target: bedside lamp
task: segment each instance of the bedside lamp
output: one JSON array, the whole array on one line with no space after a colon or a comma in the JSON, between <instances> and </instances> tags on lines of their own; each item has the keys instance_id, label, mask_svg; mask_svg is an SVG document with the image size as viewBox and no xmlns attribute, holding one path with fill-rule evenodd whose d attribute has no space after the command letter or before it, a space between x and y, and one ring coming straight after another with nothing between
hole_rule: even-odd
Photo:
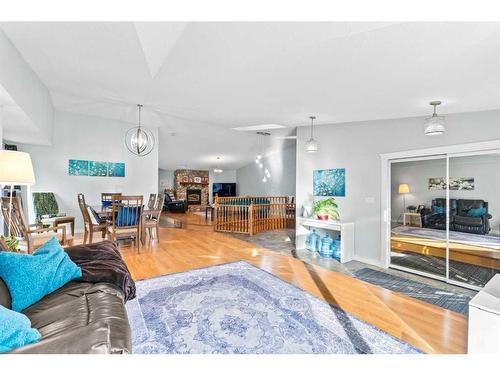
<instances>
[{"instance_id":1,"label":"bedside lamp","mask_svg":"<svg viewBox=\"0 0 500 375\"><path fill-rule=\"evenodd\" d=\"M406 183L400 183L398 187L398 193L403 195L403 211L404 213L406 209L405 196L405 195L409 193L410 191L409 185Z\"/></svg>"},{"instance_id":2,"label":"bedside lamp","mask_svg":"<svg viewBox=\"0 0 500 375\"><path fill-rule=\"evenodd\" d=\"M10 198L9 213L8 236L10 236L11 227L12 201L13 185L31 185L35 183L35 178L30 155L24 152L5 150L0 150L0 185L10 185Z\"/></svg>"}]
</instances>

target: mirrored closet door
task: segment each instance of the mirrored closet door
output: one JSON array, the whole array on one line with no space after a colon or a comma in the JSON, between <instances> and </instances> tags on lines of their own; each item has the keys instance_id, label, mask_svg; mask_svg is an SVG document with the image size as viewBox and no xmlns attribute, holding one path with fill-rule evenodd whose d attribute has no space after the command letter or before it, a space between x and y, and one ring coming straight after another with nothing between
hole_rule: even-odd
<instances>
[{"instance_id":1,"label":"mirrored closet door","mask_svg":"<svg viewBox=\"0 0 500 375\"><path fill-rule=\"evenodd\" d=\"M500 272L500 150L494 151L441 155L419 158L392 160L390 164L391 194L390 266L396 268L445 281L450 283L475 289L481 289L495 274Z\"/></svg>"},{"instance_id":2,"label":"mirrored closet door","mask_svg":"<svg viewBox=\"0 0 500 375\"><path fill-rule=\"evenodd\" d=\"M396 160L391 163L391 266L424 275L444 279L446 275L446 170L447 165L445 154L431 157Z\"/></svg>"}]
</instances>

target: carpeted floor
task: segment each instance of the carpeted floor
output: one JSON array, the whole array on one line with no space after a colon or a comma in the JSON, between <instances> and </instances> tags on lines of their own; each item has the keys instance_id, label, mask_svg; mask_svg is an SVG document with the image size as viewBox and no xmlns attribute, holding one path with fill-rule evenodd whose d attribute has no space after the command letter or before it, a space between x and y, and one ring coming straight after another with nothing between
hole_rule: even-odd
<instances>
[{"instance_id":1,"label":"carpeted floor","mask_svg":"<svg viewBox=\"0 0 500 375\"><path fill-rule=\"evenodd\" d=\"M235 262L141 281L137 282L137 298L127 303L127 309L132 330L133 353L167 353L270 354L287 353L291 354L324 353L352 354L363 353L409 354L420 353L417 349L366 323L269 273L244 262Z\"/></svg>"},{"instance_id":2,"label":"carpeted floor","mask_svg":"<svg viewBox=\"0 0 500 375\"><path fill-rule=\"evenodd\" d=\"M352 273L357 278L372 284L378 285L384 288L404 294L409 296L456 312L464 315L468 315L468 303L472 297L467 294L458 293L436 288L419 282L396 276L368 268L363 268Z\"/></svg>"}]
</instances>

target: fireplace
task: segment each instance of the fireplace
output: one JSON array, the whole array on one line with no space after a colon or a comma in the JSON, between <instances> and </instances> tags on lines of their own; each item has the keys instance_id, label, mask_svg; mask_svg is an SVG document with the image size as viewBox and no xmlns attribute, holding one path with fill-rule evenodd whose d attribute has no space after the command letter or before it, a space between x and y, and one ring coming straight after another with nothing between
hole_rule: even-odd
<instances>
[{"instance_id":1,"label":"fireplace","mask_svg":"<svg viewBox=\"0 0 500 375\"><path fill-rule=\"evenodd\" d=\"M202 194L201 189L187 189L187 199L186 199L188 207L190 205L201 205L201 196Z\"/></svg>"}]
</instances>

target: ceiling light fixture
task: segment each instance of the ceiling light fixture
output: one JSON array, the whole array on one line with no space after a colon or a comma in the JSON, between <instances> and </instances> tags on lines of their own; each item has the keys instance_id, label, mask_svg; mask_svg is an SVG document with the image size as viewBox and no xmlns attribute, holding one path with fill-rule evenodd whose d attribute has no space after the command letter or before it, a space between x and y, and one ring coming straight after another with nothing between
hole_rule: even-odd
<instances>
[{"instance_id":1,"label":"ceiling light fixture","mask_svg":"<svg viewBox=\"0 0 500 375\"><path fill-rule=\"evenodd\" d=\"M310 138L306 143L306 152L311 153L316 153L318 150L318 143L313 137L313 129L314 121L316 118L315 116L311 116L309 117L311 120L311 127Z\"/></svg>"},{"instance_id":2,"label":"ceiling light fixture","mask_svg":"<svg viewBox=\"0 0 500 375\"><path fill-rule=\"evenodd\" d=\"M125 143L128 150L135 155L140 157L148 155L154 148L155 143L155 139L152 133L149 129L142 127L141 120L141 113L143 105L137 103L138 111L138 126L132 128L127 131L125 138Z\"/></svg>"},{"instance_id":3,"label":"ceiling light fixture","mask_svg":"<svg viewBox=\"0 0 500 375\"><path fill-rule=\"evenodd\" d=\"M218 162L217 162L216 166L213 170L214 173L219 174L223 172L223 169L219 168ZM217 161L220 161L221 158L219 156L215 159L217 159Z\"/></svg>"},{"instance_id":4,"label":"ceiling light fixture","mask_svg":"<svg viewBox=\"0 0 500 375\"><path fill-rule=\"evenodd\" d=\"M424 134L430 136L439 135L444 134L445 130L444 124L445 120L444 116L438 116L435 108L443 103L440 101L431 101L429 104L434 107L434 111L432 116L425 119L425 123Z\"/></svg>"}]
</instances>

